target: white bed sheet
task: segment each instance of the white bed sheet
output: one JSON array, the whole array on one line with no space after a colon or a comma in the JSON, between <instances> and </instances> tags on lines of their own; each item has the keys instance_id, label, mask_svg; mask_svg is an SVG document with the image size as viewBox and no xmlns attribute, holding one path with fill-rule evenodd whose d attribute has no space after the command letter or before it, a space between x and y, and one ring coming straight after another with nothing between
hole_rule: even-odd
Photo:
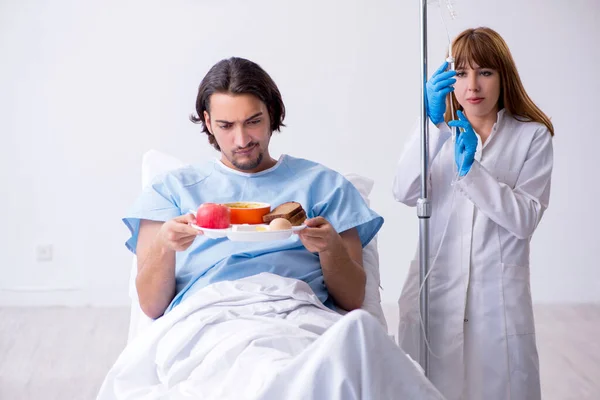
<instances>
[{"instance_id":1,"label":"white bed sheet","mask_svg":"<svg viewBox=\"0 0 600 400\"><path fill-rule=\"evenodd\" d=\"M305 282L264 273L232 282L219 282L204 288L154 323L141 335L130 342L106 377L97 400L130 399L301 399L443 399L417 366L388 336L378 321L366 311L358 310L342 316L324 307Z\"/></svg>"}]
</instances>

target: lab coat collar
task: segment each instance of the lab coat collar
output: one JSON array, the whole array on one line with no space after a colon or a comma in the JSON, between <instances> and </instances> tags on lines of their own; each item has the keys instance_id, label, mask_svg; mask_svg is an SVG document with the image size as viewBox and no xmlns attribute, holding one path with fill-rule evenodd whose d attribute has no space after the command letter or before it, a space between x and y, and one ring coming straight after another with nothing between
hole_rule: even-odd
<instances>
[{"instance_id":1,"label":"lab coat collar","mask_svg":"<svg viewBox=\"0 0 600 400\"><path fill-rule=\"evenodd\" d=\"M487 140L482 147L482 141L480 135L476 132L475 132L478 139L478 143L475 158L477 161L481 161L482 150L489 144L501 125L505 116L506 109L504 108L499 110L497 114L497 119L492 128L490 135Z\"/></svg>"}]
</instances>

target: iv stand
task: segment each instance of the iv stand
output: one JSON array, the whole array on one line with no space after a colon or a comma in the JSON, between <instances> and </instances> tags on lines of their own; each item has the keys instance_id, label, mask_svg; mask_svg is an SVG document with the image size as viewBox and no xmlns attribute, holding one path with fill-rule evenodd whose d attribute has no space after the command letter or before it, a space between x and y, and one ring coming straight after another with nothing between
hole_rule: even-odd
<instances>
[{"instance_id":1,"label":"iv stand","mask_svg":"<svg viewBox=\"0 0 600 400\"><path fill-rule=\"evenodd\" d=\"M426 93L425 86L427 78L427 0L420 0L421 44L421 58L422 62L421 71L421 104L420 108L421 114L420 120L421 136L421 196L417 202L417 213L419 220L419 240L420 284L423 288L420 295L420 310L423 326L423 332L421 332L419 351L419 363L424 370L425 376L429 377L429 355L427 345L429 337L428 311L429 285L425 279L429 270L429 219L431 215L431 206L428 196L428 188L427 184L429 173L429 155L428 151L429 133L428 119L426 107Z\"/></svg>"}]
</instances>

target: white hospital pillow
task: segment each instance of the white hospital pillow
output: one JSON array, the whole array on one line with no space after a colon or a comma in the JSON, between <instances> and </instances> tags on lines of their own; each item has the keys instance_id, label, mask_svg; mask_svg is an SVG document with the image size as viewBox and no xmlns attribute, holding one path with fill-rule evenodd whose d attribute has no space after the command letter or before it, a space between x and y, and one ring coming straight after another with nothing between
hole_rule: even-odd
<instances>
[{"instance_id":1,"label":"white hospital pillow","mask_svg":"<svg viewBox=\"0 0 600 400\"><path fill-rule=\"evenodd\" d=\"M185 164L175 157L174 157L155 150L149 150L143 155L142 164L142 188L149 184L156 176L181 167Z\"/></svg>"}]
</instances>

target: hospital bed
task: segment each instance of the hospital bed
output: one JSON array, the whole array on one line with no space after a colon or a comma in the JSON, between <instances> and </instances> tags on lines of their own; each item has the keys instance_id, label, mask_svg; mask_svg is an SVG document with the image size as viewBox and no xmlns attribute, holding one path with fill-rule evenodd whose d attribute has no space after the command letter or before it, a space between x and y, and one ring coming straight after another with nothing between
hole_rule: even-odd
<instances>
[{"instance_id":1,"label":"hospital bed","mask_svg":"<svg viewBox=\"0 0 600 400\"><path fill-rule=\"evenodd\" d=\"M329 310L320 302L306 283L266 273L232 282L219 282L202 289L155 322L141 312L135 287L137 269L135 256L132 262L129 289L132 304L127 346L107 375L98 395L98 400L135 399L151 400L166 399L326 399L330 400L375 399L427 399L444 400L441 395L426 378L418 364L399 349L393 339L388 334L379 291L380 281L377 241L376 237L363 249L363 262L367 277L365 299L361 310L355 310L343 316ZM142 166L142 186L147 185L156 175L183 166L177 158L152 150L144 154ZM368 204L373 181L355 174L349 174L345 177L354 185Z\"/></svg>"}]
</instances>

